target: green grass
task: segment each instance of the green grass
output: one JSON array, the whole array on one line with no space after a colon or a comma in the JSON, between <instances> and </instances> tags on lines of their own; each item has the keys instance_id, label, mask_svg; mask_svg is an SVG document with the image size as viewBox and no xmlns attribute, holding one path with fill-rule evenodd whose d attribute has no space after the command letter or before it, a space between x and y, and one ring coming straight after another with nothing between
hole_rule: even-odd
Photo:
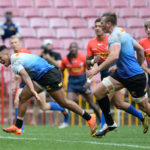
<instances>
[{"instance_id":1,"label":"green grass","mask_svg":"<svg viewBox=\"0 0 150 150\"><path fill-rule=\"evenodd\" d=\"M57 126L25 126L25 132L21 135L22 136L5 133L1 130L0 131L0 150L145 150L149 149L150 150L150 132L146 133L148 134L144 134L143 135L141 126L135 127L137 126L125 126L119 127L117 131L116 132L114 131L109 133L103 138L94 138L89 135L89 127L85 126L79 126L69 127L64 129L60 129L59 130Z\"/></svg>"}]
</instances>

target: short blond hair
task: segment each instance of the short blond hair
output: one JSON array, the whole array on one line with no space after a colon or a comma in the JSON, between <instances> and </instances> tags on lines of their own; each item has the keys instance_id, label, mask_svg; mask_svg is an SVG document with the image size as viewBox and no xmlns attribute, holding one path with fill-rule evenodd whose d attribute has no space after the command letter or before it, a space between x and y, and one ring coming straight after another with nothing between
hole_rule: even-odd
<instances>
[{"instance_id":1,"label":"short blond hair","mask_svg":"<svg viewBox=\"0 0 150 150\"><path fill-rule=\"evenodd\" d=\"M150 21L146 21L144 24L145 29L148 29L146 28L150 27Z\"/></svg>"},{"instance_id":2,"label":"short blond hair","mask_svg":"<svg viewBox=\"0 0 150 150\"><path fill-rule=\"evenodd\" d=\"M20 40L20 38L16 35L14 35L10 37L10 40L18 38L16 39Z\"/></svg>"}]
</instances>

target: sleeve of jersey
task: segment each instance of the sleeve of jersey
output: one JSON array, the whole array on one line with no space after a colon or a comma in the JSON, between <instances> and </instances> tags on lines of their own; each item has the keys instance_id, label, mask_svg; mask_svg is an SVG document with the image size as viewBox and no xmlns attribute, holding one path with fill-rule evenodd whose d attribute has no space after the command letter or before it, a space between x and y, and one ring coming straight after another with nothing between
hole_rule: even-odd
<instances>
[{"instance_id":1,"label":"sleeve of jersey","mask_svg":"<svg viewBox=\"0 0 150 150\"><path fill-rule=\"evenodd\" d=\"M20 61L14 61L16 62L12 63L11 67L13 72L16 74L20 74L19 73L23 68L24 70L24 68Z\"/></svg>"},{"instance_id":2,"label":"sleeve of jersey","mask_svg":"<svg viewBox=\"0 0 150 150\"><path fill-rule=\"evenodd\" d=\"M113 45L121 45L121 37L120 33L115 33L117 34L112 34L109 38L109 46L111 47Z\"/></svg>"},{"instance_id":3,"label":"sleeve of jersey","mask_svg":"<svg viewBox=\"0 0 150 150\"><path fill-rule=\"evenodd\" d=\"M61 62L61 67L59 68L64 69L65 69L65 60L63 58Z\"/></svg>"},{"instance_id":4,"label":"sleeve of jersey","mask_svg":"<svg viewBox=\"0 0 150 150\"><path fill-rule=\"evenodd\" d=\"M87 56L93 56L93 54L91 50L90 43L90 41L87 46Z\"/></svg>"},{"instance_id":5,"label":"sleeve of jersey","mask_svg":"<svg viewBox=\"0 0 150 150\"><path fill-rule=\"evenodd\" d=\"M132 38L132 40L133 46L138 43L135 39Z\"/></svg>"}]
</instances>

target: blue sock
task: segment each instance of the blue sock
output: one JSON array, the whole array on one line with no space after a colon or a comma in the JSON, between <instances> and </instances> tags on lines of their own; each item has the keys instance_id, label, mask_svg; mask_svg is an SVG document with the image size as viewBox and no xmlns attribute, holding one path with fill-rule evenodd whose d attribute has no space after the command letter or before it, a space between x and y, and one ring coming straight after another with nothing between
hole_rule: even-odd
<instances>
[{"instance_id":1,"label":"blue sock","mask_svg":"<svg viewBox=\"0 0 150 150\"><path fill-rule=\"evenodd\" d=\"M100 128L101 130L106 122L105 119L103 112L102 112L100 120L101 122L101 126Z\"/></svg>"},{"instance_id":2,"label":"blue sock","mask_svg":"<svg viewBox=\"0 0 150 150\"><path fill-rule=\"evenodd\" d=\"M18 112L18 108L15 108L15 116L17 120Z\"/></svg>"},{"instance_id":3,"label":"blue sock","mask_svg":"<svg viewBox=\"0 0 150 150\"><path fill-rule=\"evenodd\" d=\"M131 114L137 117L142 121L144 120L143 115L142 117L142 113L135 109L135 106L134 108L131 104L126 111L126 112Z\"/></svg>"},{"instance_id":4,"label":"blue sock","mask_svg":"<svg viewBox=\"0 0 150 150\"><path fill-rule=\"evenodd\" d=\"M18 108L15 108L15 116L17 120L18 112ZM22 132L24 129L22 124L22 126Z\"/></svg>"},{"instance_id":5,"label":"blue sock","mask_svg":"<svg viewBox=\"0 0 150 150\"><path fill-rule=\"evenodd\" d=\"M65 111L65 109L56 103L53 102L49 102L50 106L50 109L53 110L57 110L63 112Z\"/></svg>"}]
</instances>

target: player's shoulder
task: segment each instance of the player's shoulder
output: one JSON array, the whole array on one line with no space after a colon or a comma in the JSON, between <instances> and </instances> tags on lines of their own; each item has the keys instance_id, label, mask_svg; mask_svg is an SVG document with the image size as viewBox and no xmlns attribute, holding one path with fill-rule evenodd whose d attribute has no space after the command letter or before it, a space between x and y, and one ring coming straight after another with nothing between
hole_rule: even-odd
<instances>
[{"instance_id":1,"label":"player's shoulder","mask_svg":"<svg viewBox=\"0 0 150 150\"><path fill-rule=\"evenodd\" d=\"M148 38L146 37L142 39L138 42L140 43L144 43L148 41Z\"/></svg>"},{"instance_id":2,"label":"player's shoulder","mask_svg":"<svg viewBox=\"0 0 150 150\"><path fill-rule=\"evenodd\" d=\"M67 58L68 60L67 56L66 56L62 58L62 62L67 62Z\"/></svg>"}]
</instances>

